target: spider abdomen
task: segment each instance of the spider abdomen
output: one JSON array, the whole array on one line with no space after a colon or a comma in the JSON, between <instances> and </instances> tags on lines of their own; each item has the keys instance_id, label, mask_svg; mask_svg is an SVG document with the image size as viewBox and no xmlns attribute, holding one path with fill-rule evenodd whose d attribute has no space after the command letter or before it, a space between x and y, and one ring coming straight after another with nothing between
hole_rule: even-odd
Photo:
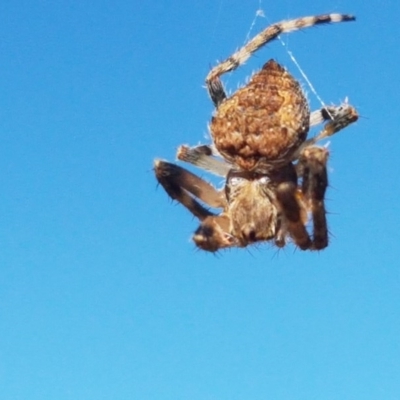
<instances>
[{"instance_id":1,"label":"spider abdomen","mask_svg":"<svg viewBox=\"0 0 400 400\"><path fill-rule=\"evenodd\" d=\"M210 129L216 148L223 157L245 170L255 169L260 164L264 165L275 164L291 155L306 138L309 127L309 109L307 101L299 83L282 67L273 60L269 60L263 68L252 77L249 83L220 104L210 124Z\"/></svg>"}]
</instances>

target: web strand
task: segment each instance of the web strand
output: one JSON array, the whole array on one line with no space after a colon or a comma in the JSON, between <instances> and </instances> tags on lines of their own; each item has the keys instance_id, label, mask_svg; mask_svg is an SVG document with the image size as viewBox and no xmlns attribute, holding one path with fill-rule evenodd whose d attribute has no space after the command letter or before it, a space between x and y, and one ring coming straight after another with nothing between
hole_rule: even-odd
<instances>
[{"instance_id":1,"label":"web strand","mask_svg":"<svg viewBox=\"0 0 400 400\"><path fill-rule=\"evenodd\" d=\"M288 47L282 38L279 36L277 37L287 53L291 60L295 65L304 80L321 105L327 112L330 117L333 118L329 112L325 103L321 97L318 93L310 80L304 71L295 57L292 51L289 50ZM253 29L258 17L266 18L265 14L262 8L262 0L259 0L258 8L256 12L255 16L251 24L245 40L246 44L249 41L251 32Z\"/></svg>"},{"instance_id":2,"label":"web strand","mask_svg":"<svg viewBox=\"0 0 400 400\"><path fill-rule=\"evenodd\" d=\"M318 93L306 74L294 56L292 52L287 47L285 43L279 35L278 37L279 41L281 42L290 58L297 68L309 87L312 92L316 97L329 116L333 119L333 117L329 112L325 103Z\"/></svg>"}]
</instances>

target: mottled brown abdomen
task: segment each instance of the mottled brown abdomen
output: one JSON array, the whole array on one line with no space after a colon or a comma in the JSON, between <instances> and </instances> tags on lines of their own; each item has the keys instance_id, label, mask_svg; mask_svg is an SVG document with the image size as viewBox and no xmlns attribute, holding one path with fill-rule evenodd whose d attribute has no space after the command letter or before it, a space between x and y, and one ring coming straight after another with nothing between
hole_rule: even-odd
<instances>
[{"instance_id":1,"label":"mottled brown abdomen","mask_svg":"<svg viewBox=\"0 0 400 400\"><path fill-rule=\"evenodd\" d=\"M306 138L309 127L309 110L307 101L299 83L282 67L272 59L265 64L263 68L252 77L248 85L239 90L221 103L212 119L210 126L211 133L216 147L222 156L242 169L247 170L255 169L259 165L275 165L282 159L287 159L299 146Z\"/></svg>"}]
</instances>

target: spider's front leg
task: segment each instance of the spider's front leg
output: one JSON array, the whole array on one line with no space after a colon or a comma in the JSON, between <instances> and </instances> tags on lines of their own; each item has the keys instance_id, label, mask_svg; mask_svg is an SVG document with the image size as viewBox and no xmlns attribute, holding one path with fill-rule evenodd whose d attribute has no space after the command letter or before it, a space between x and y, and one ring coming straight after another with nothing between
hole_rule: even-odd
<instances>
[{"instance_id":1,"label":"spider's front leg","mask_svg":"<svg viewBox=\"0 0 400 400\"><path fill-rule=\"evenodd\" d=\"M305 141L294 154L294 158L300 160L295 167L299 177L302 177L302 189L303 195L307 204L307 208L311 211L313 223L313 236L311 249L320 250L328 246L328 232L324 200L326 189L328 184L327 167L326 167L329 154L326 148L312 146L319 141L335 134L358 120L358 114L355 108L346 101L338 106L331 106L312 112L310 116L310 127L326 121L321 131L314 137Z\"/></svg>"},{"instance_id":2,"label":"spider's front leg","mask_svg":"<svg viewBox=\"0 0 400 400\"><path fill-rule=\"evenodd\" d=\"M283 232L286 230L299 248L303 250L308 250L313 246L309 235L306 229L306 215L302 206L301 199L298 198L297 193L297 187L295 183L291 182L283 182L278 185L276 193L278 202L279 202L281 210L284 216L284 227ZM278 244L280 239L282 242L282 231L277 237L276 243L279 247L283 247Z\"/></svg>"},{"instance_id":3,"label":"spider's front leg","mask_svg":"<svg viewBox=\"0 0 400 400\"><path fill-rule=\"evenodd\" d=\"M311 250L321 250L328 246L328 232L325 206L324 202L326 189L328 185L327 162L329 156L328 149L314 146L305 148L300 155L299 162L302 175L302 191L308 207L311 212L313 225L313 233Z\"/></svg>"},{"instance_id":4,"label":"spider's front leg","mask_svg":"<svg viewBox=\"0 0 400 400\"><path fill-rule=\"evenodd\" d=\"M206 251L215 252L221 249L231 247L240 247L240 243L234 236L229 233L231 222L230 217L225 213L220 213L222 214L210 216L203 220L198 228L195 232L192 238L198 248Z\"/></svg>"},{"instance_id":5,"label":"spider's front leg","mask_svg":"<svg viewBox=\"0 0 400 400\"><path fill-rule=\"evenodd\" d=\"M212 207L219 208L224 207L224 201L221 193L216 190L213 186L189 171L177 165L161 160L156 160L154 164L154 169L157 180L162 185L164 189L171 198L178 201L184 206L195 216L201 221L214 214L200 204L195 198L199 199Z\"/></svg>"},{"instance_id":6,"label":"spider's front leg","mask_svg":"<svg viewBox=\"0 0 400 400\"><path fill-rule=\"evenodd\" d=\"M161 160L156 160L154 164L154 169L157 180L172 199L176 200L184 206L196 217L202 222L194 234L193 239L196 245L203 250L214 252L222 248L231 247L236 245L236 240L228 233L230 224L229 218L223 213L216 215L201 205L197 198L211 207L218 208L225 208L226 202L223 192L217 191L213 186L189 171L177 165Z\"/></svg>"}]
</instances>

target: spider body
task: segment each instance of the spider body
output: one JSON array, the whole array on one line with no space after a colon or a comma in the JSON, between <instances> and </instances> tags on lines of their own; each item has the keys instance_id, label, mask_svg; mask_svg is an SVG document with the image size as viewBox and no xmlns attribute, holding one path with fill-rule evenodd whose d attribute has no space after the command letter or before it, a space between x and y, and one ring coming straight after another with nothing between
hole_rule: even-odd
<instances>
[{"instance_id":1,"label":"spider body","mask_svg":"<svg viewBox=\"0 0 400 400\"><path fill-rule=\"evenodd\" d=\"M242 169L251 170L262 168L262 164L272 164L287 160L306 138L309 127L309 121L310 113L307 101L299 83L282 67L275 60L270 60L262 69L253 76L248 84L223 101L218 107L210 125L210 131L216 148L223 158Z\"/></svg>"},{"instance_id":2,"label":"spider body","mask_svg":"<svg viewBox=\"0 0 400 400\"><path fill-rule=\"evenodd\" d=\"M319 24L355 20L351 15L331 14L279 22L268 27L231 56L211 70L206 79L207 88L216 110L209 126L213 144L192 147L182 146L178 149L177 158L225 178L225 187L219 190L193 173L177 165L157 159L154 168L157 179L171 198L177 200L199 219L200 225L192 238L200 249L213 252L230 247L244 247L258 242L271 241L278 247L282 247L290 240L302 250L320 250L328 246L328 231L324 201L328 180L327 170L328 150L324 147L315 146L316 142L334 134L359 119L356 110L346 102L338 106L331 106L312 112L298 82L281 66L274 60L268 61L261 70L255 73L247 85L228 98L219 76L235 69L249 58L251 54L282 33ZM326 123L315 137L307 139L309 128L322 122ZM213 213L201 203L213 208L220 209L220 213ZM307 225L309 219L312 223L312 233L308 234Z\"/></svg>"}]
</instances>

